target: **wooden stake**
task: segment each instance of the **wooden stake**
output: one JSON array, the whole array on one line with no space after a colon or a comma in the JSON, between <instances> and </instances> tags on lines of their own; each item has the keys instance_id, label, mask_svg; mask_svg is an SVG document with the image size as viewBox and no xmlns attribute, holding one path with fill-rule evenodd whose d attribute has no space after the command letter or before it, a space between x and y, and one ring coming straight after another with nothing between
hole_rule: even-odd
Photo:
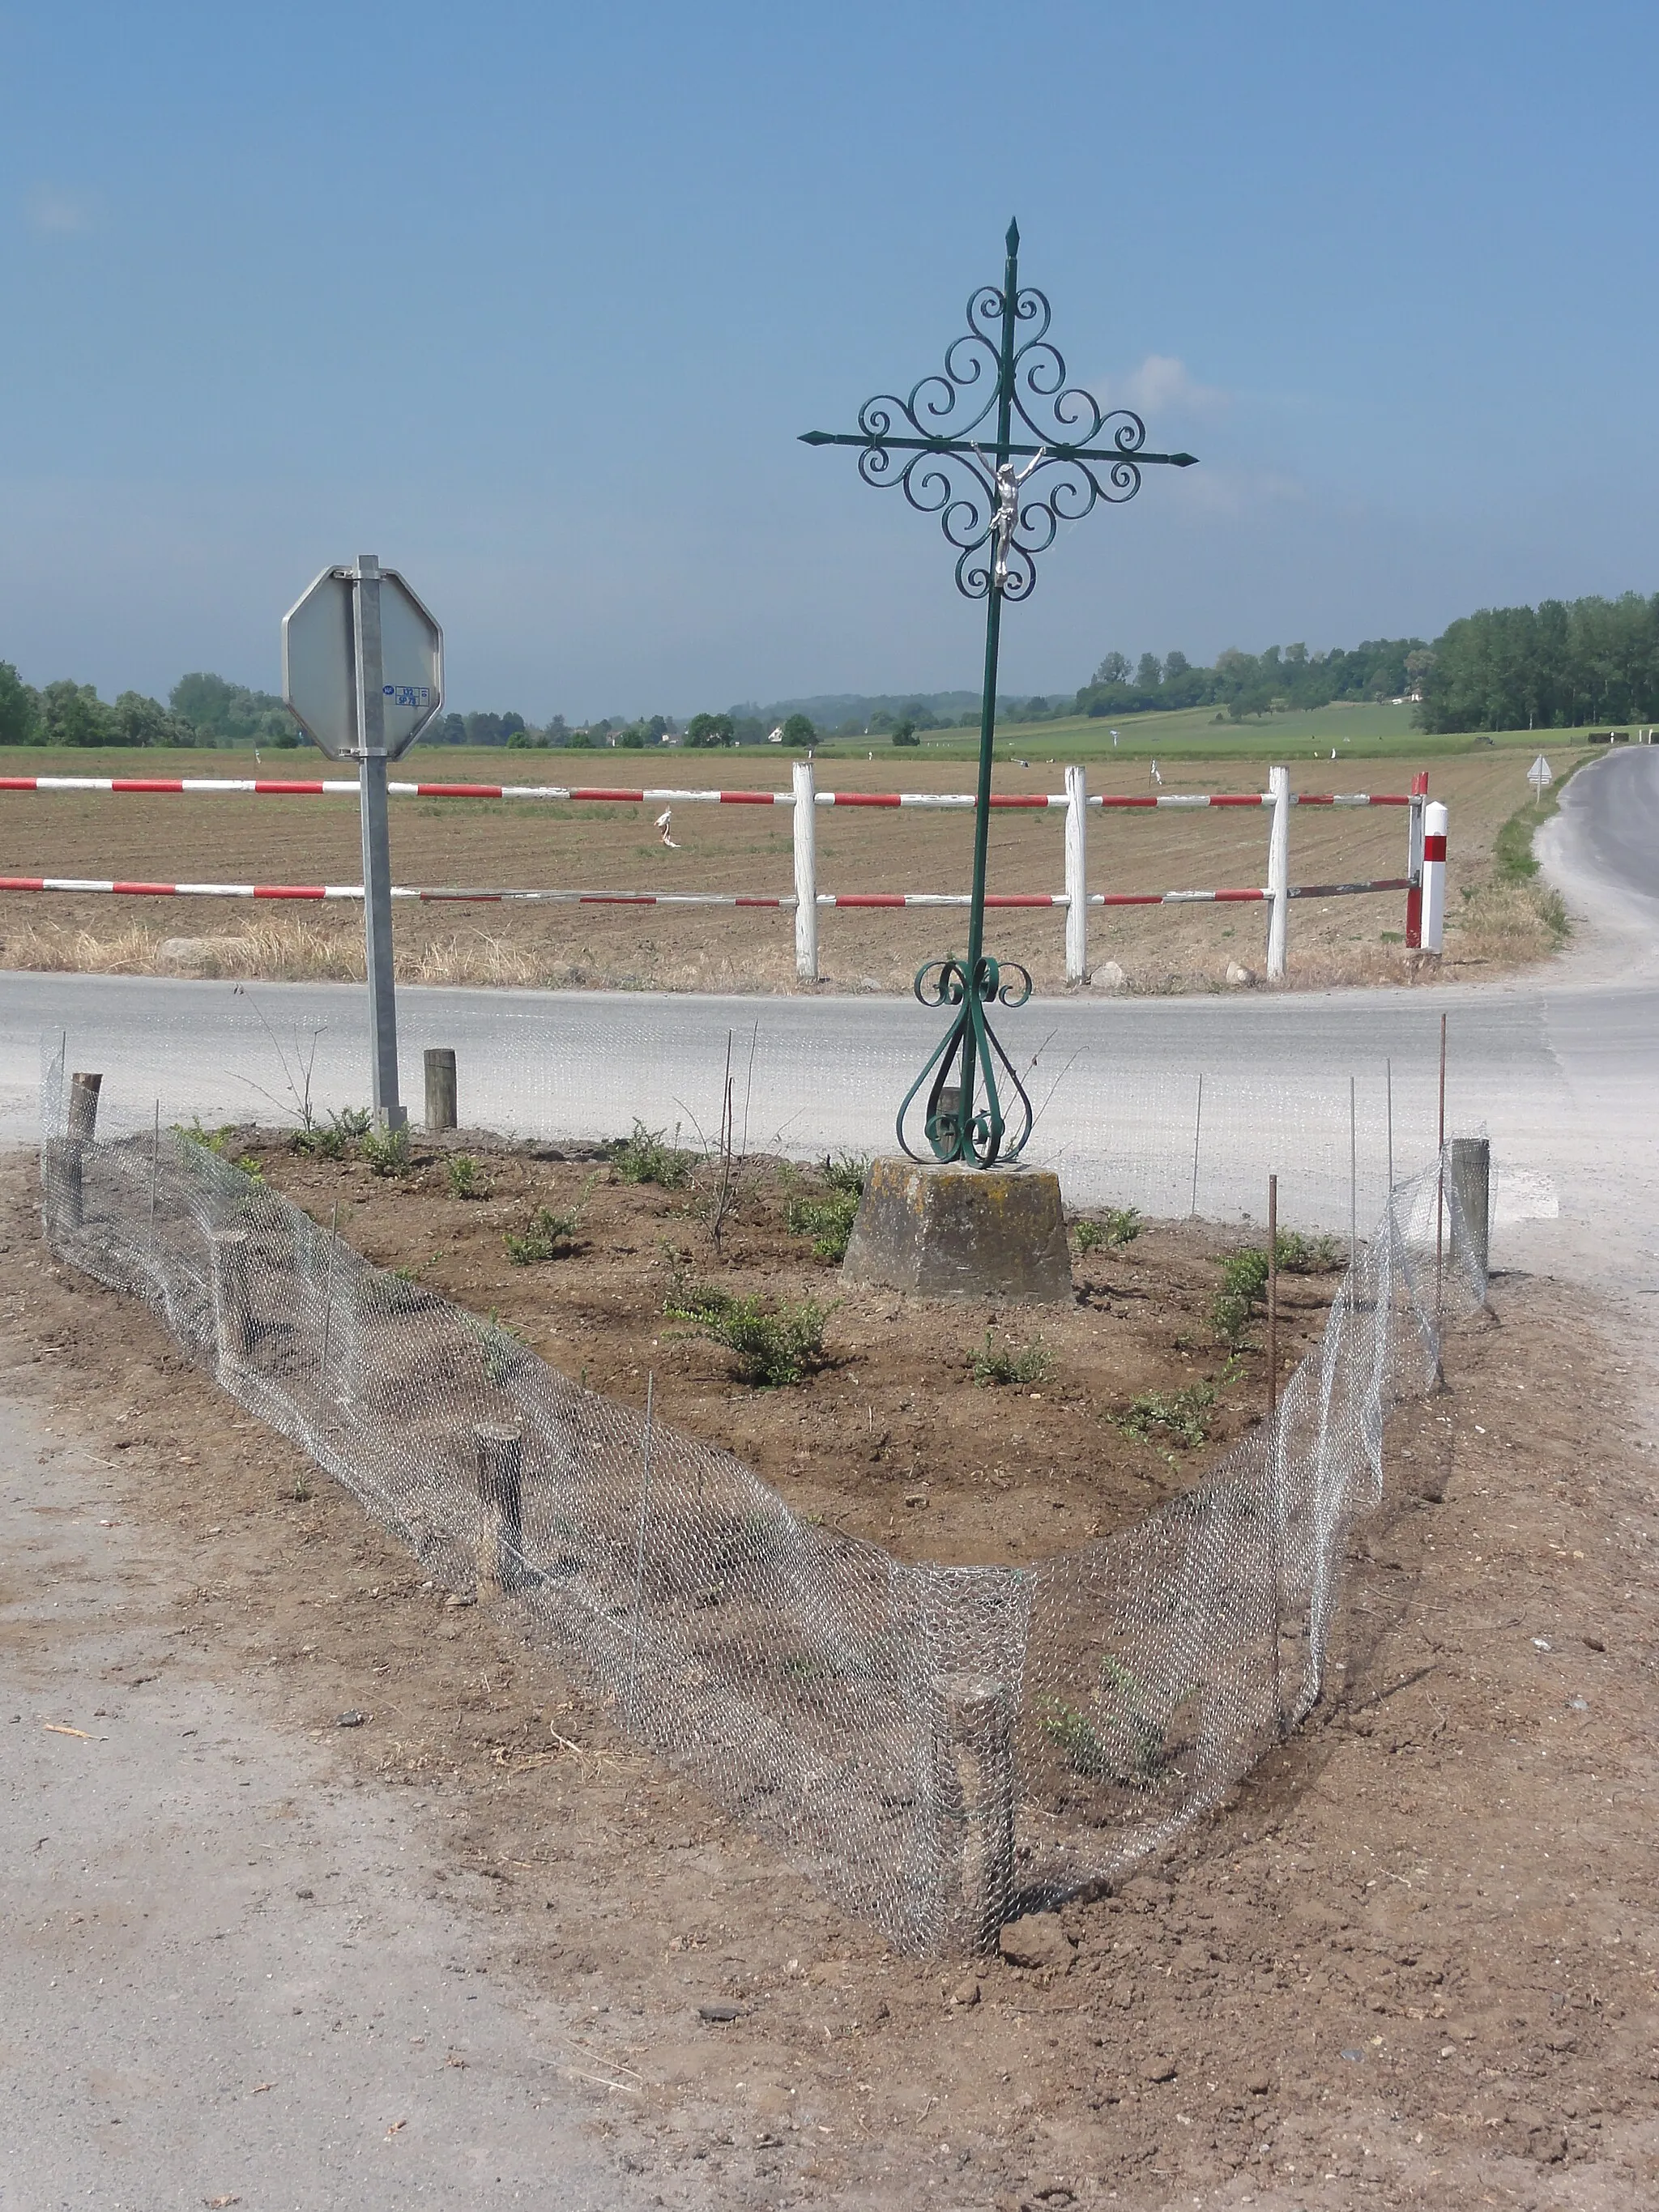
<instances>
[{"instance_id":1,"label":"wooden stake","mask_svg":"<svg viewBox=\"0 0 1659 2212\"><path fill-rule=\"evenodd\" d=\"M477 1563L477 1583L481 1598L487 1589L509 1596L523 1582L522 1483L523 1455L522 1431L516 1426L476 1425L474 1432L477 1457L476 1478L480 1522Z\"/></svg>"}]
</instances>

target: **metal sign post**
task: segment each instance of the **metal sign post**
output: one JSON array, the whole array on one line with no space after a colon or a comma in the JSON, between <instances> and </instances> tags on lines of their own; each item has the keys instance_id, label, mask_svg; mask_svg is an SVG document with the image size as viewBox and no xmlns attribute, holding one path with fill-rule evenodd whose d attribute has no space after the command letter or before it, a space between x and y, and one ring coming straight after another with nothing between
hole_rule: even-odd
<instances>
[{"instance_id":1,"label":"metal sign post","mask_svg":"<svg viewBox=\"0 0 1659 2212\"><path fill-rule=\"evenodd\" d=\"M396 571L382 571L375 555L362 555L355 568L325 570L283 621L283 699L312 739L330 757L359 763L366 956L372 1047L372 1104L377 1122L390 1129L405 1126L408 1114L399 1102L391 907L387 766L409 749L441 709L443 697L441 630Z\"/></svg>"},{"instance_id":2,"label":"metal sign post","mask_svg":"<svg viewBox=\"0 0 1659 2212\"><path fill-rule=\"evenodd\" d=\"M391 906L391 882L380 570L376 556L359 556L355 605L355 672L360 747L360 802L367 977L372 1046L372 1104L377 1122L392 1130L406 1125L407 1113L399 1102Z\"/></svg>"}]
</instances>

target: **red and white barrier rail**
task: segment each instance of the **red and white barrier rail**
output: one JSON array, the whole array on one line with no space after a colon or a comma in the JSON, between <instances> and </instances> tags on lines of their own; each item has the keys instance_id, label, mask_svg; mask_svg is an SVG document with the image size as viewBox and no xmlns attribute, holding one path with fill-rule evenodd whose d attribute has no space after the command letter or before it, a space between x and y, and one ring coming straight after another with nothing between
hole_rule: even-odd
<instances>
[{"instance_id":1,"label":"red and white barrier rail","mask_svg":"<svg viewBox=\"0 0 1659 2212\"><path fill-rule=\"evenodd\" d=\"M999 894L987 899L993 908L1047 907L1065 909L1066 980L1080 982L1088 970L1088 908L1246 902L1269 906L1267 975L1276 981L1285 975L1289 907L1292 899L1407 892L1406 942L1438 953L1443 932L1445 808L1426 801L1427 773L1415 775L1410 793L1292 793L1285 767L1272 768L1266 793L1088 794L1083 768L1070 766L1062 793L992 795L994 810L1060 813L1065 827L1065 890L1053 894ZM422 902L750 907L794 910L798 973L805 981L818 978L817 917L819 908L963 907L969 902L966 893L817 893L815 816L821 806L974 811L974 793L817 792L811 761L795 761L788 791L392 782L392 795L425 798L589 803L789 806L793 811L794 895L771 896L713 893L395 888L393 897ZM1131 814L1168 809L1266 809L1270 812L1267 884L1264 887L1129 893L1087 891L1086 824L1089 809ZM1403 877L1294 886L1288 881L1291 809L1308 805L1339 808L1397 806L1409 809L1408 871ZM356 797L356 779L100 778L0 777L0 791L170 796ZM0 878L1 890L308 901L361 898L361 886L179 884L44 877ZM1432 850L1425 826L1425 809L1437 818Z\"/></svg>"},{"instance_id":2,"label":"red and white barrier rail","mask_svg":"<svg viewBox=\"0 0 1659 2212\"><path fill-rule=\"evenodd\" d=\"M793 910L799 903L793 894L605 891L535 887L392 887L393 899L428 902L605 904L633 906L720 906ZM285 885L224 883L164 883L134 879L0 877L0 892L49 892L150 896L199 896L279 901L361 900L362 885ZM1267 887L1237 887L1133 893L1090 893L1085 906L1109 908L1221 902L1266 902L1274 896ZM969 893L818 893L814 902L818 908L966 908L972 902ZM1347 896L1407 889L1407 878L1289 887L1289 898ZM1073 904L1068 893L987 893L988 908L1067 908Z\"/></svg>"},{"instance_id":3,"label":"red and white barrier rail","mask_svg":"<svg viewBox=\"0 0 1659 2212\"><path fill-rule=\"evenodd\" d=\"M794 806L794 791L702 788L388 782L388 796L445 799L525 800L572 804L650 804ZM0 792L73 793L128 795L309 797L357 798L360 787L356 778L310 780L34 776L0 778ZM1103 811L1267 807L1276 803L1271 793L1091 794L1085 805ZM817 807L975 811L974 793L830 792L813 793ZM1288 793L1290 805L1342 807L1410 806L1407 794ZM1069 793L993 794L988 804L994 810L1064 811L1071 804Z\"/></svg>"}]
</instances>

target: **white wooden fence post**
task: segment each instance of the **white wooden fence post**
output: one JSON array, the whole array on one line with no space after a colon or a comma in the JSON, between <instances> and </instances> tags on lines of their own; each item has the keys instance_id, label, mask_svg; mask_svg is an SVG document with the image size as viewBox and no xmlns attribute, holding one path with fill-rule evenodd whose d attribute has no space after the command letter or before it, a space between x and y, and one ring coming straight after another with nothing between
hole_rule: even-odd
<instances>
[{"instance_id":1,"label":"white wooden fence post","mask_svg":"<svg viewBox=\"0 0 1659 2212\"><path fill-rule=\"evenodd\" d=\"M1421 949L1437 957L1443 952L1449 812L1444 802L1430 800L1424 808L1423 902Z\"/></svg>"},{"instance_id":2,"label":"white wooden fence post","mask_svg":"<svg viewBox=\"0 0 1659 2212\"><path fill-rule=\"evenodd\" d=\"M793 852L797 974L799 980L816 982L818 979L816 870L816 799L814 766L810 759L792 763L794 800Z\"/></svg>"},{"instance_id":3,"label":"white wooden fence post","mask_svg":"<svg viewBox=\"0 0 1659 2212\"><path fill-rule=\"evenodd\" d=\"M1288 912L1290 805L1287 767L1273 765L1269 771L1270 828L1268 861L1268 923L1267 976L1269 981L1282 981L1285 975Z\"/></svg>"},{"instance_id":4,"label":"white wooden fence post","mask_svg":"<svg viewBox=\"0 0 1659 2212\"><path fill-rule=\"evenodd\" d=\"M1087 980L1087 934L1088 907L1086 854L1086 772L1081 765L1068 765L1065 771L1066 808L1064 832L1065 849L1065 887L1068 900L1066 923L1066 978L1067 984L1079 985Z\"/></svg>"}]
</instances>

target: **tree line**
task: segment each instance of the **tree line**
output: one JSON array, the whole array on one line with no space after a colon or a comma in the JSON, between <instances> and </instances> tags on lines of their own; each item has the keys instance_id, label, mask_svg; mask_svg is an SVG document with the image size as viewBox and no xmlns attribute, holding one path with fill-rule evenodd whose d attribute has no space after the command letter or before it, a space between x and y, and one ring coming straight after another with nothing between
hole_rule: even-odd
<instances>
[{"instance_id":1,"label":"tree line","mask_svg":"<svg viewBox=\"0 0 1659 2212\"><path fill-rule=\"evenodd\" d=\"M1310 652L1305 643L1272 647L1256 656L1232 647L1222 653L1211 667L1195 665L1177 650L1161 660L1149 652L1133 666L1122 653L1108 653L1091 679L1060 712L1115 718L1142 712L1213 708L1233 723L1275 712L1325 707L1340 701L1370 701L1410 696L1419 690L1433 661L1434 649L1420 639L1370 641L1352 648Z\"/></svg>"},{"instance_id":2,"label":"tree line","mask_svg":"<svg viewBox=\"0 0 1659 2212\"><path fill-rule=\"evenodd\" d=\"M1432 664L1424 677L1419 726L1433 732L1580 726L1587 724L1659 721L1659 597L1627 592L1616 599L1586 597L1570 602L1547 599L1537 606L1484 610L1453 623L1435 643Z\"/></svg>"},{"instance_id":3,"label":"tree line","mask_svg":"<svg viewBox=\"0 0 1659 2212\"><path fill-rule=\"evenodd\" d=\"M1230 648L1205 667L1173 651L1164 657L1109 653L1075 695L999 699L1000 717L1018 723L1079 715L1117 719L1146 712L1214 707L1218 722L1352 701L1412 698L1419 727L1436 734L1659 720L1659 597L1630 593L1480 611L1455 621L1431 644L1413 637L1318 651L1299 643L1254 654ZM165 703L131 690L106 702L94 686L64 678L36 690L0 660L0 745L119 746L300 745L302 735L278 697L204 671L181 676ZM879 735L899 745L915 744L922 732L961 722L964 695L939 694L898 706L842 696L823 702L823 715L746 705L692 715L683 728L665 714L571 725L560 714L538 727L515 712L448 713L431 729L429 741L459 746L653 748L667 735L699 749L763 743L777 727L786 745L801 749L829 738Z\"/></svg>"}]
</instances>

